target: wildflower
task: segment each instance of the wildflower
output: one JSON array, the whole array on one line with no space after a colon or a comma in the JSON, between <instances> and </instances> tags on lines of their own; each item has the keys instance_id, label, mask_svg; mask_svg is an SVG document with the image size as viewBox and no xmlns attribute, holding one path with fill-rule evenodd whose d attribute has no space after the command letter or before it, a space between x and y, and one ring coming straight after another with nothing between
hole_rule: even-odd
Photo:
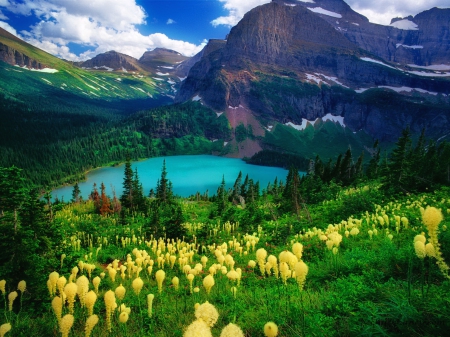
<instances>
[{"instance_id":1,"label":"wildflower","mask_svg":"<svg viewBox=\"0 0 450 337\"><path fill-rule=\"evenodd\" d=\"M105 305L106 309L106 318L108 332L112 330L111 323L111 315L114 309L117 307L115 295L111 290L110 290L105 293L104 298Z\"/></svg>"},{"instance_id":2,"label":"wildflower","mask_svg":"<svg viewBox=\"0 0 450 337\"><path fill-rule=\"evenodd\" d=\"M209 295L211 290L215 283L214 279L212 275L207 275L203 280L203 286L204 286L207 293Z\"/></svg>"},{"instance_id":3,"label":"wildflower","mask_svg":"<svg viewBox=\"0 0 450 337\"><path fill-rule=\"evenodd\" d=\"M292 251L299 260L301 259L303 251L303 245L300 243L297 242L293 244Z\"/></svg>"},{"instance_id":4,"label":"wildflower","mask_svg":"<svg viewBox=\"0 0 450 337\"><path fill-rule=\"evenodd\" d=\"M179 286L179 278L175 276L176 277L173 277L172 281L172 285L173 285L175 290L178 290Z\"/></svg>"},{"instance_id":5,"label":"wildflower","mask_svg":"<svg viewBox=\"0 0 450 337\"><path fill-rule=\"evenodd\" d=\"M421 241L415 241L414 244L415 254L416 252L417 257L421 259L425 258L426 254L425 244Z\"/></svg>"},{"instance_id":6,"label":"wildflower","mask_svg":"<svg viewBox=\"0 0 450 337\"><path fill-rule=\"evenodd\" d=\"M67 300L69 304L69 311L72 315L74 311L74 307L75 297L77 293L78 288L76 284L72 282L71 282L64 287L64 292L67 297Z\"/></svg>"},{"instance_id":7,"label":"wildflower","mask_svg":"<svg viewBox=\"0 0 450 337\"><path fill-rule=\"evenodd\" d=\"M80 299L81 306L84 307L85 303L85 298L86 294L89 290L89 281L86 276L83 275L79 277L76 282L77 288L77 293Z\"/></svg>"},{"instance_id":8,"label":"wildflower","mask_svg":"<svg viewBox=\"0 0 450 337\"><path fill-rule=\"evenodd\" d=\"M266 336L267 337L274 337L278 335L278 329L277 325L273 322L269 322L265 324L264 329L264 333Z\"/></svg>"},{"instance_id":9,"label":"wildflower","mask_svg":"<svg viewBox=\"0 0 450 337\"><path fill-rule=\"evenodd\" d=\"M62 317L60 325L60 332L62 333L62 337L68 337L69 335L70 329L72 328L74 321L74 316L71 314L67 314L63 317Z\"/></svg>"},{"instance_id":10,"label":"wildflower","mask_svg":"<svg viewBox=\"0 0 450 337\"><path fill-rule=\"evenodd\" d=\"M99 285L101 282L101 278L97 276L93 279L93 281L92 282L94 286L95 291L98 295L98 289Z\"/></svg>"},{"instance_id":11,"label":"wildflower","mask_svg":"<svg viewBox=\"0 0 450 337\"><path fill-rule=\"evenodd\" d=\"M23 280L18 283L18 288L17 288L21 293L22 295L25 292L26 288L26 281Z\"/></svg>"},{"instance_id":12,"label":"wildflower","mask_svg":"<svg viewBox=\"0 0 450 337\"><path fill-rule=\"evenodd\" d=\"M85 332L85 337L89 337L93 329L98 322L99 320L98 316L94 314L94 315L89 316L87 320L86 319Z\"/></svg>"},{"instance_id":13,"label":"wildflower","mask_svg":"<svg viewBox=\"0 0 450 337\"><path fill-rule=\"evenodd\" d=\"M148 313L149 318L153 317L152 316L152 306L154 298L154 294L148 294L147 297Z\"/></svg>"},{"instance_id":14,"label":"wildflower","mask_svg":"<svg viewBox=\"0 0 450 337\"><path fill-rule=\"evenodd\" d=\"M436 253L434 247L432 243L427 243L425 246L426 255L430 257L432 257L436 258Z\"/></svg>"},{"instance_id":15,"label":"wildflower","mask_svg":"<svg viewBox=\"0 0 450 337\"><path fill-rule=\"evenodd\" d=\"M52 301L52 308L54 312L58 322L58 324L60 324L62 315L63 301L63 299L57 296L58 297L54 297Z\"/></svg>"},{"instance_id":16,"label":"wildflower","mask_svg":"<svg viewBox=\"0 0 450 337\"><path fill-rule=\"evenodd\" d=\"M126 311L122 311L119 316L119 320L120 322L125 324L128 321L129 315Z\"/></svg>"},{"instance_id":17,"label":"wildflower","mask_svg":"<svg viewBox=\"0 0 450 337\"><path fill-rule=\"evenodd\" d=\"M155 275L158 286L158 289L160 293L162 292L162 288L163 282L165 278L165 272L162 270L158 270Z\"/></svg>"},{"instance_id":18,"label":"wildflower","mask_svg":"<svg viewBox=\"0 0 450 337\"><path fill-rule=\"evenodd\" d=\"M196 318L202 320L206 323L208 327L213 327L217 321L219 316L219 314L216 308L211 304L207 301L199 306L196 310L195 313Z\"/></svg>"},{"instance_id":19,"label":"wildflower","mask_svg":"<svg viewBox=\"0 0 450 337\"><path fill-rule=\"evenodd\" d=\"M226 326L223 329L220 335L220 337L244 337L243 331L235 324L231 323Z\"/></svg>"},{"instance_id":20,"label":"wildflower","mask_svg":"<svg viewBox=\"0 0 450 337\"><path fill-rule=\"evenodd\" d=\"M183 333L183 337L212 337L211 331L209 325L208 327L207 323L200 319L196 320L188 326L184 334Z\"/></svg>"},{"instance_id":21,"label":"wildflower","mask_svg":"<svg viewBox=\"0 0 450 337\"><path fill-rule=\"evenodd\" d=\"M231 287L231 289L230 289L234 297L236 298L237 290L237 288L235 287Z\"/></svg>"},{"instance_id":22,"label":"wildflower","mask_svg":"<svg viewBox=\"0 0 450 337\"><path fill-rule=\"evenodd\" d=\"M443 220L443 216L441 211L440 210L433 207L428 206L424 211L422 215L422 219L423 223L427 226L429 232L437 231L439 223Z\"/></svg>"},{"instance_id":23,"label":"wildflower","mask_svg":"<svg viewBox=\"0 0 450 337\"><path fill-rule=\"evenodd\" d=\"M132 287L136 295L140 295L139 294L142 288L144 283L143 283L142 279L138 277L139 278L134 279L132 283Z\"/></svg>"},{"instance_id":24,"label":"wildflower","mask_svg":"<svg viewBox=\"0 0 450 337\"><path fill-rule=\"evenodd\" d=\"M4 296L6 292L5 285L6 287L6 280L0 280L0 291L1 291Z\"/></svg>"},{"instance_id":25,"label":"wildflower","mask_svg":"<svg viewBox=\"0 0 450 337\"><path fill-rule=\"evenodd\" d=\"M95 292L91 290L91 291L88 292L85 297L85 304L88 310L88 314L89 316L93 315L93 310L95 303L97 299L97 296Z\"/></svg>"},{"instance_id":26,"label":"wildflower","mask_svg":"<svg viewBox=\"0 0 450 337\"><path fill-rule=\"evenodd\" d=\"M11 292L8 296L9 304L9 311L12 311L13 305L14 300L17 298L18 294L16 291Z\"/></svg>"},{"instance_id":27,"label":"wildflower","mask_svg":"<svg viewBox=\"0 0 450 337\"><path fill-rule=\"evenodd\" d=\"M296 279L298 284L300 288L300 290L303 290L304 285L308 271L308 267L301 259L295 266Z\"/></svg>"},{"instance_id":28,"label":"wildflower","mask_svg":"<svg viewBox=\"0 0 450 337\"><path fill-rule=\"evenodd\" d=\"M0 337L4 337L6 333L10 331L12 327L10 323L5 323L0 326Z\"/></svg>"}]
</instances>

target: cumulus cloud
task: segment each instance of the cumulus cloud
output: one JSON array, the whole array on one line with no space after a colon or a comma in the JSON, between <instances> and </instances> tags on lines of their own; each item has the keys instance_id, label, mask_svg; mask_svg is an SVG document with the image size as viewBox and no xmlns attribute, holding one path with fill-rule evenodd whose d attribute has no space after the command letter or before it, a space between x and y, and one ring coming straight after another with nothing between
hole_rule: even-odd
<instances>
[{"instance_id":1,"label":"cumulus cloud","mask_svg":"<svg viewBox=\"0 0 450 337\"><path fill-rule=\"evenodd\" d=\"M409 15L414 15L433 7L446 8L450 7L448 0L398 0L394 1L390 0L345 0L354 10L369 18L371 22L387 25L390 24L391 19L397 17L405 17ZM228 11L229 15L219 17L210 22L214 26L223 25L231 27L237 24L247 12L257 6L270 2L272 0L217 0L223 3L223 8ZM310 0L298 0L304 2L314 2Z\"/></svg>"},{"instance_id":2,"label":"cumulus cloud","mask_svg":"<svg viewBox=\"0 0 450 337\"><path fill-rule=\"evenodd\" d=\"M1 10L0 11L0 20L8 20L8 17L5 16Z\"/></svg>"},{"instance_id":3,"label":"cumulus cloud","mask_svg":"<svg viewBox=\"0 0 450 337\"><path fill-rule=\"evenodd\" d=\"M175 21L174 20L169 18L166 23L166 24L170 25L168 24L173 24L177 22Z\"/></svg>"},{"instance_id":4,"label":"cumulus cloud","mask_svg":"<svg viewBox=\"0 0 450 337\"><path fill-rule=\"evenodd\" d=\"M204 47L204 42L197 45L184 41L174 40L163 34L157 33L143 36L135 25L145 24L147 15L144 9L133 0L44 0L25 1L21 0L0 0L0 7L7 7L8 11L20 15L35 15L39 21L28 31L21 32L26 41L52 54L69 60L78 61L85 60L103 52L114 50L138 58L146 51L159 47L175 50L187 56L193 56ZM70 42L88 47L88 51L84 52L79 55L74 54L68 47Z\"/></svg>"},{"instance_id":5,"label":"cumulus cloud","mask_svg":"<svg viewBox=\"0 0 450 337\"><path fill-rule=\"evenodd\" d=\"M7 23L3 21L0 21L0 27L4 29L14 35L17 36L17 31L11 26Z\"/></svg>"},{"instance_id":6,"label":"cumulus cloud","mask_svg":"<svg viewBox=\"0 0 450 337\"><path fill-rule=\"evenodd\" d=\"M434 7L445 8L449 8L450 6L448 0L398 0L394 1L390 0L379 0L375 1L371 0L345 0L354 10L369 18L371 22L387 25L390 24L391 19L397 17L405 17L411 15L415 15L423 11Z\"/></svg>"},{"instance_id":7,"label":"cumulus cloud","mask_svg":"<svg viewBox=\"0 0 450 337\"><path fill-rule=\"evenodd\" d=\"M246 1L238 0L218 0L224 4L223 6L225 10L229 11L229 16L222 16L215 19L210 23L215 27L219 25L223 25L231 27L237 24L248 11L260 5L271 2L271 0L244 0Z\"/></svg>"}]
</instances>

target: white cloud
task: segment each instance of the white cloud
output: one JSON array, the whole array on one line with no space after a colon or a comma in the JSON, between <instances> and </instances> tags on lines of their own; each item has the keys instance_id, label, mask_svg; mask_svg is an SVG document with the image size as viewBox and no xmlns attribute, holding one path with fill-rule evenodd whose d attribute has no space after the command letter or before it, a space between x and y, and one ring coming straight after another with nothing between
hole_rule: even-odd
<instances>
[{"instance_id":1,"label":"white cloud","mask_svg":"<svg viewBox=\"0 0 450 337\"><path fill-rule=\"evenodd\" d=\"M8 20L8 17L7 17L3 14L1 10L0 11L0 20Z\"/></svg>"},{"instance_id":2,"label":"white cloud","mask_svg":"<svg viewBox=\"0 0 450 337\"><path fill-rule=\"evenodd\" d=\"M139 59L145 51L161 47L175 50L190 57L200 51L205 46L204 42L198 45L183 41L173 40L161 33L157 33L146 36L140 33L136 25L145 24L146 14L144 9L136 4L136 0L38 0L22 2L18 0L0 0L0 4L7 3L9 12L22 15L35 15L40 21L32 27L29 32L21 32L26 41L50 53L69 60L84 60L112 49ZM69 43L74 43L89 47L89 50L79 55L74 54L68 47Z\"/></svg>"},{"instance_id":3,"label":"white cloud","mask_svg":"<svg viewBox=\"0 0 450 337\"><path fill-rule=\"evenodd\" d=\"M215 27L219 25L233 26L237 24L247 12L255 7L271 2L271 0L244 0L246 1L238 0L218 0L223 3L224 3L223 8L229 11L229 16L223 16L215 19L210 23Z\"/></svg>"},{"instance_id":4,"label":"white cloud","mask_svg":"<svg viewBox=\"0 0 450 337\"><path fill-rule=\"evenodd\" d=\"M175 21L174 20L169 18L166 23L167 24L173 24L177 22Z\"/></svg>"},{"instance_id":5,"label":"white cloud","mask_svg":"<svg viewBox=\"0 0 450 337\"><path fill-rule=\"evenodd\" d=\"M405 17L411 15L415 15L423 11L434 7L445 8L449 8L450 6L448 0L398 0L394 1L390 0L379 0L375 1L371 0L345 0L354 10L369 18L370 22L386 25L390 24L391 19L397 17Z\"/></svg>"},{"instance_id":6,"label":"white cloud","mask_svg":"<svg viewBox=\"0 0 450 337\"><path fill-rule=\"evenodd\" d=\"M450 8L449 0L398 0L394 1L390 0L345 0L355 11L369 18L370 22L386 25L390 24L391 19L397 17L405 17L409 15L415 15L423 11L433 7L446 8ZM257 6L270 2L272 0L217 0L225 4L222 7L230 13L226 16L222 16L210 22L215 27L219 25L233 26L237 24L247 12ZM313 0L298 0L304 2L309 2L313 3Z\"/></svg>"},{"instance_id":7,"label":"white cloud","mask_svg":"<svg viewBox=\"0 0 450 337\"><path fill-rule=\"evenodd\" d=\"M7 23L3 21L0 21L0 27L4 29L14 35L17 36L17 31L11 26Z\"/></svg>"}]
</instances>

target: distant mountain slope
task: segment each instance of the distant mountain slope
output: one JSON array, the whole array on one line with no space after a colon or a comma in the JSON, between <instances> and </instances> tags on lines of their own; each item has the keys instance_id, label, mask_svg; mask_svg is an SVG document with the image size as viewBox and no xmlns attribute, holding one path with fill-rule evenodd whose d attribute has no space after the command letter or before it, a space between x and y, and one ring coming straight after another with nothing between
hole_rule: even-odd
<instances>
[{"instance_id":1,"label":"distant mountain slope","mask_svg":"<svg viewBox=\"0 0 450 337\"><path fill-rule=\"evenodd\" d=\"M68 111L81 111L85 112L102 110L106 113L123 113L170 103L172 99L173 92L170 83L161 83L153 78L128 56L113 52L108 54L121 68L129 67L130 71L134 67L133 72L124 72L122 68L121 72L105 71L90 71L82 69L55 57L23 41L0 28L0 91L5 97L30 105L34 109L54 109ZM94 68L96 63L102 63L101 56L89 62Z\"/></svg>"},{"instance_id":2,"label":"distant mountain slope","mask_svg":"<svg viewBox=\"0 0 450 337\"><path fill-rule=\"evenodd\" d=\"M359 148L363 149L375 138L385 142L395 141L405 126L410 125L413 133L425 128L434 140L450 135L450 68L448 30L450 11L434 9L417 15L414 19L423 26L416 31L408 19L396 21L392 26L383 26L370 23L366 18L355 12L343 0L319 0L312 2L274 0L270 3L254 8L232 29L226 41L210 41L201 58L191 69L176 97L176 101L198 100L227 116L233 128L251 126L256 138L250 143L241 143L235 139L236 156L248 156L261 149L273 149L304 154L306 145L299 142L287 145L292 138L286 130L286 125L298 133L305 133L309 124L320 130L325 123L338 123L348 129L360 142ZM423 70L431 62L438 66ZM346 144L355 148L355 142L348 140ZM425 25L424 16L434 22ZM424 42L423 48L414 45ZM441 35L432 34L440 29ZM316 133L309 133L309 137L315 137Z\"/></svg>"}]
</instances>

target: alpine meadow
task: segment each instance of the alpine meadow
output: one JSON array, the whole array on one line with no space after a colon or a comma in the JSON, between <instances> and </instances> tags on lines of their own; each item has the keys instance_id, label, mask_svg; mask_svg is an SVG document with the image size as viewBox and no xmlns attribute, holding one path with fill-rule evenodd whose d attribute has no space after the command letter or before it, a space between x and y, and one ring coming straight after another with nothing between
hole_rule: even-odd
<instances>
[{"instance_id":1,"label":"alpine meadow","mask_svg":"<svg viewBox=\"0 0 450 337\"><path fill-rule=\"evenodd\" d=\"M8 0L0 3L0 337L134 337L342 337L365 336L446 337L450 329L450 8L433 7L408 16L392 18L389 25L375 23L356 11L365 8L362 0L259 0L241 4L230 0L193 1L189 2L128 0L66 2L55 0ZM227 35L195 43L184 41L190 33L197 40L202 21ZM270 179L262 181L239 169L230 176L232 165L217 163L225 158L251 167ZM150 158L159 159L155 180L139 163ZM83 191L96 168L101 168L87 196ZM115 186L106 170L120 171L120 186ZM64 186L71 189L71 198L59 197L56 189ZM189 196L178 194L177 184L190 189ZM204 171L190 176L198 160ZM177 157L176 179L169 163ZM197 8L195 22L185 20ZM416 7L404 0L405 10ZM212 191L210 180L218 178Z\"/></svg>"}]
</instances>

